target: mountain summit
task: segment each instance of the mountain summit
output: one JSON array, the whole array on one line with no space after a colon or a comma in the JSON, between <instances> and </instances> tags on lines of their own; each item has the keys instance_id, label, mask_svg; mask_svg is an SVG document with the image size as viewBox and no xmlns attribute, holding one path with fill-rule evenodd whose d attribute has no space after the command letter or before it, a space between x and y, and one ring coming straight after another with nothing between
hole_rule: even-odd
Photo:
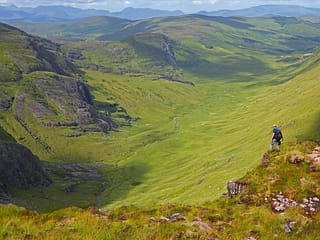
<instances>
[{"instance_id":1,"label":"mountain summit","mask_svg":"<svg viewBox=\"0 0 320 240\"><path fill-rule=\"evenodd\" d=\"M172 11L146 8L135 8L129 7L117 12L111 12L106 10L86 9L82 9L64 6L40 6L33 8L21 8L14 6L0 6L0 21L5 22L44 22L49 23L55 22L57 23L74 21L89 17L98 16L107 16L121 18L131 20L137 20L157 17L176 16L184 15L184 12L177 10ZM288 5L263 5L259 6L237 10L201 11L196 14L211 16L222 16L226 17L231 16L257 17L270 15L277 16L295 17L306 16L320 16L320 8L307 8L302 6Z\"/></svg>"}]
</instances>

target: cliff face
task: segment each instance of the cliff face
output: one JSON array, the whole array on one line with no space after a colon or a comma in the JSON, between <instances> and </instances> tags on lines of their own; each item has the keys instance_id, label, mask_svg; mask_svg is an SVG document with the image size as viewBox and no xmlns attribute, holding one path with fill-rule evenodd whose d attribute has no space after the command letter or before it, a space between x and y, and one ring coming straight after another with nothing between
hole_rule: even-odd
<instances>
[{"instance_id":1,"label":"cliff face","mask_svg":"<svg viewBox=\"0 0 320 240\"><path fill-rule=\"evenodd\" d=\"M9 187L13 187L21 189L27 189L32 186L48 186L51 182L49 177L42 167L39 160L36 156L32 154L30 150L20 144L8 142L2 142L0 145L0 202L4 201L8 198L7 191Z\"/></svg>"}]
</instances>

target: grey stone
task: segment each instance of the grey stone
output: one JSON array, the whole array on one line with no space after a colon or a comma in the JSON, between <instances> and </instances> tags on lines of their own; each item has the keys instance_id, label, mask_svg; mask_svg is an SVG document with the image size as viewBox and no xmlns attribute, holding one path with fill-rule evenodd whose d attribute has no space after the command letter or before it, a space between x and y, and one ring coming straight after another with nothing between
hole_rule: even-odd
<instances>
[{"instance_id":1,"label":"grey stone","mask_svg":"<svg viewBox=\"0 0 320 240\"><path fill-rule=\"evenodd\" d=\"M292 221L288 223L284 226L284 231L287 233L291 233L294 229L297 223L298 222Z\"/></svg>"},{"instance_id":2,"label":"grey stone","mask_svg":"<svg viewBox=\"0 0 320 240\"><path fill-rule=\"evenodd\" d=\"M186 220L186 218L183 214L177 213L172 214L170 217L167 217L171 220L169 221L182 221Z\"/></svg>"},{"instance_id":3,"label":"grey stone","mask_svg":"<svg viewBox=\"0 0 320 240\"><path fill-rule=\"evenodd\" d=\"M166 223L170 221L170 219L162 216L161 218L160 216L159 222L162 223Z\"/></svg>"},{"instance_id":4,"label":"grey stone","mask_svg":"<svg viewBox=\"0 0 320 240\"><path fill-rule=\"evenodd\" d=\"M238 182L239 181L234 180L233 181L229 181L227 185L228 195L229 197L233 197L240 194L244 188L246 184Z\"/></svg>"},{"instance_id":5,"label":"grey stone","mask_svg":"<svg viewBox=\"0 0 320 240\"><path fill-rule=\"evenodd\" d=\"M287 223L284 228L284 231L287 233L291 233L292 231L292 230L288 225Z\"/></svg>"}]
</instances>

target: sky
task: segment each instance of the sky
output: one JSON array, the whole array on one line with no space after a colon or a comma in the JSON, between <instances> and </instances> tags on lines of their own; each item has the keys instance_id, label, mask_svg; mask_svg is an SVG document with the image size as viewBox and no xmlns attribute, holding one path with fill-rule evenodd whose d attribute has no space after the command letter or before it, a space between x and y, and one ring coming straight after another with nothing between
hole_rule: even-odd
<instances>
[{"instance_id":1,"label":"sky","mask_svg":"<svg viewBox=\"0 0 320 240\"><path fill-rule=\"evenodd\" d=\"M260 5L273 4L298 5L308 7L320 8L320 0L0 0L0 5L15 5L19 7L34 7L44 5L57 5L70 6L85 9L96 9L114 11L119 11L127 7L142 8L149 8L167 10L180 10L186 12L196 12L202 10L211 11L225 9L240 9Z\"/></svg>"}]
</instances>

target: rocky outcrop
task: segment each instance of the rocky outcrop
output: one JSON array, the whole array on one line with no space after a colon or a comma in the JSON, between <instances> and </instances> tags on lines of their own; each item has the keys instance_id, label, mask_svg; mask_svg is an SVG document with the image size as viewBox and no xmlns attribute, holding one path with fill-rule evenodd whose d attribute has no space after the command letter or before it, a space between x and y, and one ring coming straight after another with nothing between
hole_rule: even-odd
<instances>
[{"instance_id":1,"label":"rocky outcrop","mask_svg":"<svg viewBox=\"0 0 320 240\"><path fill-rule=\"evenodd\" d=\"M228 195L229 197L233 197L239 195L247 184L245 183L240 182L236 180L231 180L233 181L229 181L227 185Z\"/></svg>"},{"instance_id":2,"label":"rocky outcrop","mask_svg":"<svg viewBox=\"0 0 320 240\"><path fill-rule=\"evenodd\" d=\"M43 122L42 124L43 126L52 127L68 127L77 126L79 125L75 122L71 122L60 121L56 122Z\"/></svg>"},{"instance_id":3,"label":"rocky outcrop","mask_svg":"<svg viewBox=\"0 0 320 240\"><path fill-rule=\"evenodd\" d=\"M0 112L4 112L8 110L12 105L14 98L14 97L9 95L7 92L1 91L0 92Z\"/></svg>"},{"instance_id":4,"label":"rocky outcrop","mask_svg":"<svg viewBox=\"0 0 320 240\"><path fill-rule=\"evenodd\" d=\"M320 200L317 196L305 198L300 202L294 200L287 197L281 192L280 192L276 194L272 194L270 197L266 197L265 200L267 203L271 198L271 208L273 212L278 213L282 213L286 211L289 208L295 207L303 209L305 214L308 215L312 215L316 213L320 210Z\"/></svg>"},{"instance_id":5,"label":"rocky outcrop","mask_svg":"<svg viewBox=\"0 0 320 240\"><path fill-rule=\"evenodd\" d=\"M315 148L314 148L312 152L313 153L308 154L307 156L310 160L310 170L313 171L320 171L320 146L319 146Z\"/></svg>"},{"instance_id":6,"label":"rocky outcrop","mask_svg":"<svg viewBox=\"0 0 320 240\"><path fill-rule=\"evenodd\" d=\"M319 211L320 209L320 199L317 197L310 197L308 198L304 198L300 204L299 206L303 208L305 210L305 214L308 215L312 215Z\"/></svg>"},{"instance_id":7,"label":"rocky outcrop","mask_svg":"<svg viewBox=\"0 0 320 240\"><path fill-rule=\"evenodd\" d=\"M6 195L7 191L10 187L21 189L27 189L32 186L48 186L52 182L47 174L42 167L39 160L36 156L32 154L30 150L23 146L19 144L15 143L2 142L0 145L0 195L3 195L2 199Z\"/></svg>"},{"instance_id":8,"label":"rocky outcrop","mask_svg":"<svg viewBox=\"0 0 320 240\"><path fill-rule=\"evenodd\" d=\"M83 132L107 132L121 125L111 119L108 107L102 104L101 106L95 106L88 87L84 82L75 79L71 77L61 75L37 72L31 75L34 79L31 83L23 88L16 94L14 108L17 120L27 131L34 139L50 151L50 147L46 146L30 127L25 115L26 112L31 113L35 119L41 119L40 125L47 127L77 127L81 128ZM116 106L114 111L119 111ZM124 115L128 116L124 111ZM128 123L131 119L127 119ZM66 120L61 121L62 118Z\"/></svg>"},{"instance_id":9,"label":"rocky outcrop","mask_svg":"<svg viewBox=\"0 0 320 240\"><path fill-rule=\"evenodd\" d=\"M287 208L294 207L298 206L298 203L295 201L286 197L280 192L280 193L273 196L272 200L271 207L273 211L279 213L284 212Z\"/></svg>"},{"instance_id":10,"label":"rocky outcrop","mask_svg":"<svg viewBox=\"0 0 320 240\"><path fill-rule=\"evenodd\" d=\"M106 114L103 114L96 110L93 105L93 101L89 90L86 84L80 81L78 81L72 78L61 76L51 76L49 80L40 79L35 82L36 87L45 95L45 98L49 98L51 102L55 103L60 112L72 119L72 126L81 125L91 124L95 124L99 127L100 131L106 132L111 130L118 125L110 119ZM60 126L65 125L60 122L56 124L51 122L50 121L49 125L54 126Z\"/></svg>"}]
</instances>

